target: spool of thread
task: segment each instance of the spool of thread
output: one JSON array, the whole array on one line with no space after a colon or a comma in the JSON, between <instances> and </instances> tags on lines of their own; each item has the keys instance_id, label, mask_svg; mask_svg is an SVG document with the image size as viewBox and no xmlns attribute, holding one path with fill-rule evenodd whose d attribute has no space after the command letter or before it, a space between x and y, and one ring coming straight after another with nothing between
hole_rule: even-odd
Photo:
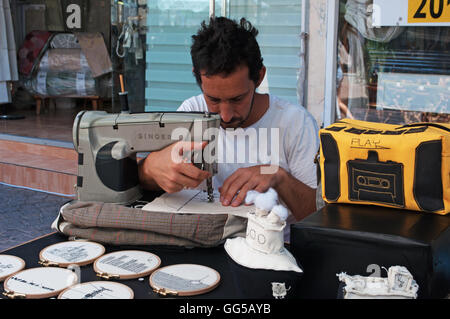
<instances>
[{"instance_id":1,"label":"spool of thread","mask_svg":"<svg viewBox=\"0 0 450 319\"><path fill-rule=\"evenodd\" d=\"M125 90L123 76L124 75L120 74L119 77L120 78L121 92L118 93L121 106L121 112L124 113L129 113L128 94L127 90L126 92Z\"/></svg>"},{"instance_id":2,"label":"spool of thread","mask_svg":"<svg viewBox=\"0 0 450 319\"><path fill-rule=\"evenodd\" d=\"M121 91L123 93L125 92L124 85L123 75L121 73L119 76L120 79Z\"/></svg>"}]
</instances>

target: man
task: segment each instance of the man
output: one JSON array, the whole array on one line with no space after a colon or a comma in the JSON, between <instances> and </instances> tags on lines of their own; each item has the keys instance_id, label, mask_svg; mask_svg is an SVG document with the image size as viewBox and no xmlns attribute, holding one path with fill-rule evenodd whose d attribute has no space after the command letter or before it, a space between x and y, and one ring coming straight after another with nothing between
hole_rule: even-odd
<instances>
[{"instance_id":1,"label":"man","mask_svg":"<svg viewBox=\"0 0 450 319\"><path fill-rule=\"evenodd\" d=\"M299 220L315 211L316 168L313 160L319 146L317 125L313 117L302 107L290 103L272 95L256 93L256 90L263 80L266 72L256 38L258 31L244 18L238 23L226 18L218 17L210 20L209 25L204 22L197 34L193 36L191 51L194 74L203 94L188 99L180 106L179 111L207 111L220 114L221 124L218 142L219 146L219 160L218 173L214 178L214 187L219 189L221 203L225 206L238 206L244 203L246 194L250 190L265 192L271 187L276 190L282 202L289 208L291 215L287 222ZM141 183L150 189L162 189L170 193L177 192L185 188L195 188L209 176L207 172L200 170L190 163L176 163L171 158L172 152L180 153L192 149L201 149L206 144L178 142L158 152L153 152L140 165L139 170ZM232 158L223 162L219 161L229 153L241 155L242 149L237 145L247 145L245 149L246 161L243 163ZM250 143L248 135L249 130L260 132L276 132L263 142L264 135L259 133L257 143ZM271 161L260 154L262 145L270 144ZM257 153L256 161L248 160Z\"/></svg>"}]
</instances>

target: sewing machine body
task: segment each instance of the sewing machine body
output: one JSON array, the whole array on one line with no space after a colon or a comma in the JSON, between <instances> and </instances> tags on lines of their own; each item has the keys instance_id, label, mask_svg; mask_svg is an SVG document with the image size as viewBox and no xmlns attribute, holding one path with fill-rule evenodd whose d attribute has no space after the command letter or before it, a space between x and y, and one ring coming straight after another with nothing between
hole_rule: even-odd
<instances>
[{"instance_id":1,"label":"sewing machine body","mask_svg":"<svg viewBox=\"0 0 450 319\"><path fill-rule=\"evenodd\" d=\"M83 201L96 201L125 204L133 202L141 198L142 194L139 184L136 153L158 151L180 140L201 141L208 141L215 148L217 140L213 134L204 134L208 128L218 128L220 124L220 116L213 114L182 112L154 112L130 114L124 113L107 113L103 111L82 111L76 117L73 127L73 140L75 149L79 154L78 167L78 175L76 187L77 199ZM217 173L217 151L211 154L204 154L206 159L201 166L205 170L210 171L213 175ZM183 136L174 136L174 132L189 132Z\"/></svg>"}]
</instances>

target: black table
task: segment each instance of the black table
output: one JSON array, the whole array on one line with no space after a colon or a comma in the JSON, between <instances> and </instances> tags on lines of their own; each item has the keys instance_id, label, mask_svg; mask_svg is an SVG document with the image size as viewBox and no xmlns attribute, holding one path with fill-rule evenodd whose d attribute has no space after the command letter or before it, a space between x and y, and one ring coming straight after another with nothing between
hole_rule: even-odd
<instances>
[{"instance_id":1,"label":"black table","mask_svg":"<svg viewBox=\"0 0 450 319\"><path fill-rule=\"evenodd\" d=\"M304 274L298 298L336 298L339 291L339 281L335 275L342 272L352 275L387 277L387 273L382 269L397 265L406 267L419 285L418 298L446 298L450 292L450 216L373 206L361 205L329 204L291 227L291 246L293 254L302 262Z\"/></svg>"},{"instance_id":2,"label":"black table","mask_svg":"<svg viewBox=\"0 0 450 319\"><path fill-rule=\"evenodd\" d=\"M104 245L106 250L104 254L120 250L138 250L147 251L158 255L161 259L161 267L182 263L188 263L199 264L210 267L218 271L221 276L221 281L218 287L208 293L196 296L188 297L194 299L198 298L205 299L233 299L239 296L231 271L230 264L232 261L228 256L222 246L210 248L188 248L169 246L128 246L124 245L118 246ZM66 237L58 233L53 233L46 236L41 237L24 244L2 252L2 254L12 255L22 258L26 264L26 269L38 267L43 267L38 264L40 251L47 246L68 240ZM133 290L135 299L146 299L165 298L153 292L149 284L149 276L145 276L143 280L136 279L128 280L116 280L126 285ZM86 282L104 280L96 276L92 264L81 267L81 282ZM4 292L3 285L1 285L0 294ZM6 298L2 294L0 298Z\"/></svg>"}]
</instances>

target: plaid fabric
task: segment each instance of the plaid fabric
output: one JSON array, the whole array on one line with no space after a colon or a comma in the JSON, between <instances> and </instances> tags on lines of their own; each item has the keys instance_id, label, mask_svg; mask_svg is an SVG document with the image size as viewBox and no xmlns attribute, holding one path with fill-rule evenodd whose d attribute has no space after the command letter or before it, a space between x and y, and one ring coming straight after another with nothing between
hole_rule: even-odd
<instances>
[{"instance_id":1,"label":"plaid fabric","mask_svg":"<svg viewBox=\"0 0 450 319\"><path fill-rule=\"evenodd\" d=\"M155 245L202 246L206 247L220 245L226 237L245 236L246 219L226 214L181 214L146 211L114 204L91 202L75 202L62 207L58 228L61 232L69 236L74 236L100 242L118 245L122 244Z\"/></svg>"}]
</instances>

